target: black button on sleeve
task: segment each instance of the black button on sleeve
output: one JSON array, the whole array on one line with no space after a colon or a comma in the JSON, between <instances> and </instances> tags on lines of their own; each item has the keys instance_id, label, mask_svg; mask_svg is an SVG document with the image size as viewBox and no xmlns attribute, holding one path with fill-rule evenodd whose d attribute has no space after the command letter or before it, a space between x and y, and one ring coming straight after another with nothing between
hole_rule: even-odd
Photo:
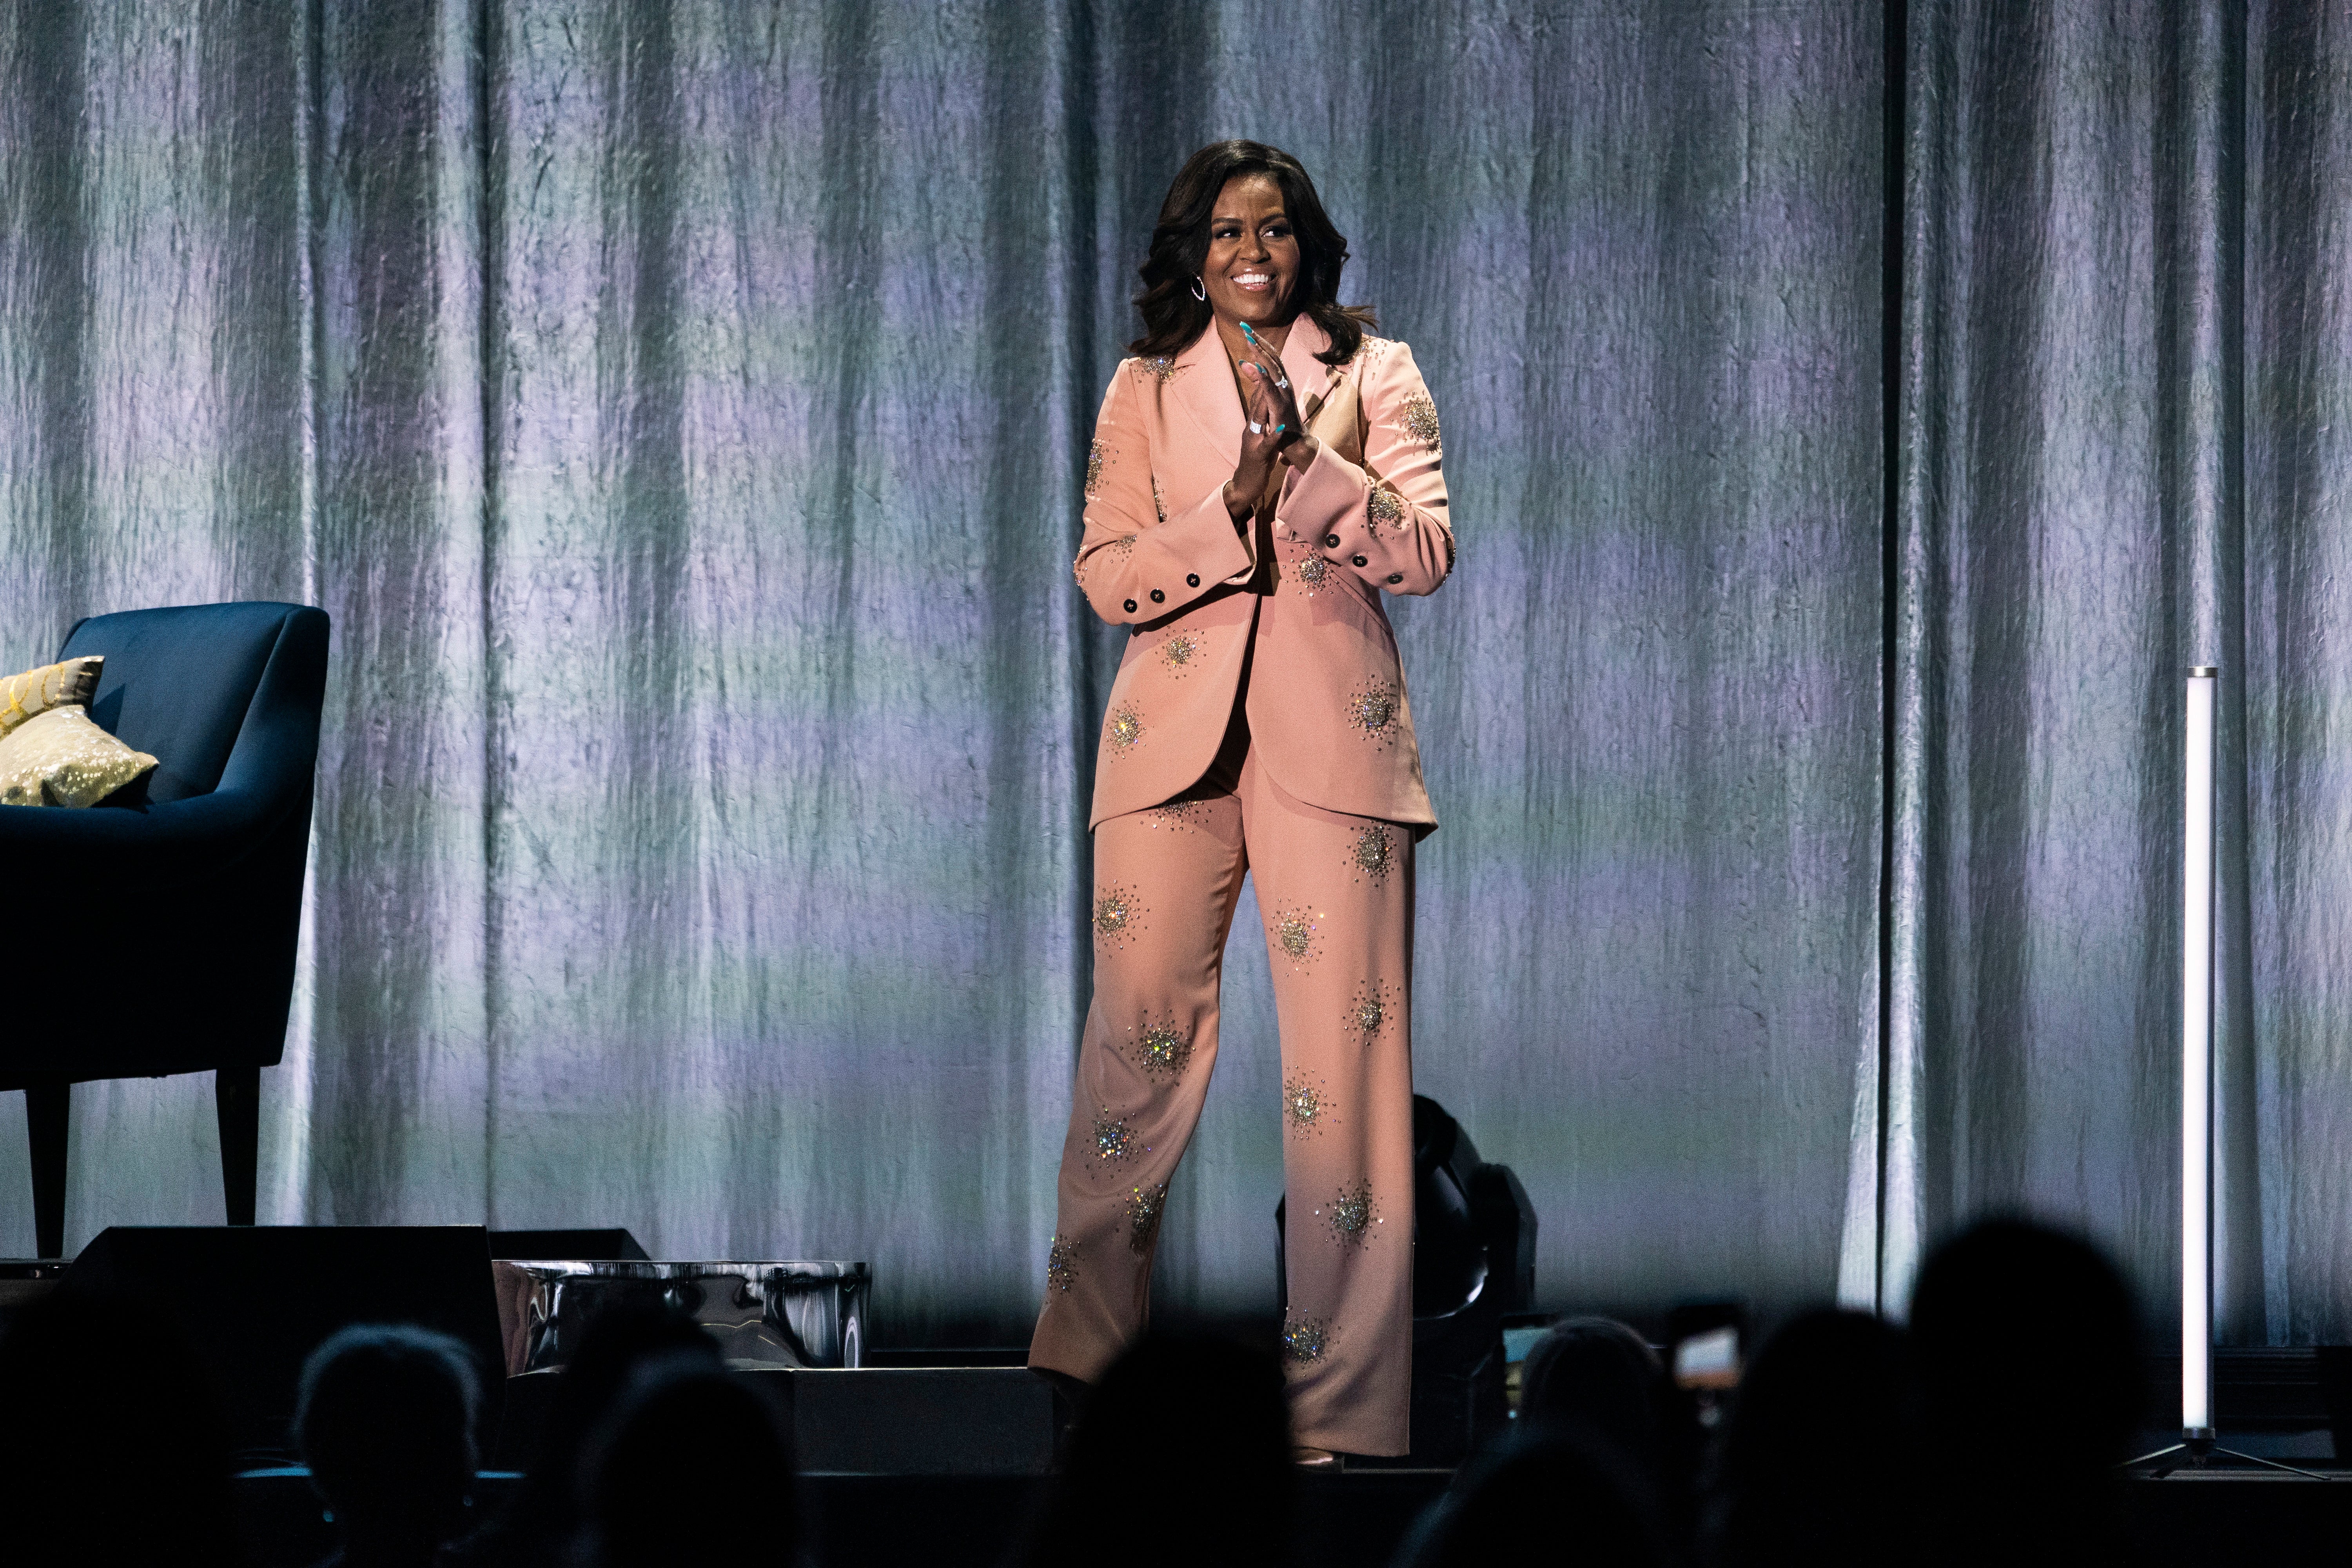
<instances>
[{"instance_id":1,"label":"black button on sleeve","mask_svg":"<svg viewBox=\"0 0 2352 1568\"><path fill-rule=\"evenodd\" d=\"M1150 597L1154 604L1165 603L1165 592L1159 589L1154 589L1150 592Z\"/></svg>"},{"instance_id":2,"label":"black button on sleeve","mask_svg":"<svg viewBox=\"0 0 2352 1568\"><path fill-rule=\"evenodd\" d=\"M1186 579L1187 586L1197 588L1200 584L1200 579L1197 574L1188 574Z\"/></svg>"},{"instance_id":3,"label":"black button on sleeve","mask_svg":"<svg viewBox=\"0 0 2352 1568\"><path fill-rule=\"evenodd\" d=\"M1402 574L1391 574L1385 580L1390 584L1397 584L1402 583L1403 579Z\"/></svg>"},{"instance_id":4,"label":"black button on sleeve","mask_svg":"<svg viewBox=\"0 0 2352 1568\"><path fill-rule=\"evenodd\" d=\"M1351 557L1351 564L1358 568L1364 568L1368 563L1368 558L1360 554Z\"/></svg>"},{"instance_id":5,"label":"black button on sleeve","mask_svg":"<svg viewBox=\"0 0 2352 1568\"><path fill-rule=\"evenodd\" d=\"M1135 612L1138 606L1136 601L1130 598L1124 601L1123 609L1129 614Z\"/></svg>"},{"instance_id":6,"label":"black button on sleeve","mask_svg":"<svg viewBox=\"0 0 2352 1568\"><path fill-rule=\"evenodd\" d=\"M1339 537L1337 533L1329 533L1325 536L1323 542L1327 548L1337 548L1340 542Z\"/></svg>"}]
</instances>

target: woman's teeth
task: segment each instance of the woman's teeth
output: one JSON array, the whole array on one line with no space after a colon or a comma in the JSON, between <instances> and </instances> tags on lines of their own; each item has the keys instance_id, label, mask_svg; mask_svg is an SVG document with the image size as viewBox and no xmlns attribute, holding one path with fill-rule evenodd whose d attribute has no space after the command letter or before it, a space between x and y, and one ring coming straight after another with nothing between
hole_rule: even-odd
<instances>
[{"instance_id":1,"label":"woman's teeth","mask_svg":"<svg viewBox=\"0 0 2352 1568\"><path fill-rule=\"evenodd\" d=\"M1272 280L1270 275L1261 272L1251 272L1235 276L1233 280L1238 287L1247 289L1259 289L1269 286Z\"/></svg>"}]
</instances>

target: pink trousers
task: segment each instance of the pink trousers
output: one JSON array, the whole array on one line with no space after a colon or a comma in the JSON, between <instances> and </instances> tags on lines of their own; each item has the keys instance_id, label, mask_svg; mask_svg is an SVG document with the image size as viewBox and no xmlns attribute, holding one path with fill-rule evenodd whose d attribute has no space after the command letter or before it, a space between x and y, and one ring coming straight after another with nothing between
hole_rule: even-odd
<instances>
[{"instance_id":1,"label":"pink trousers","mask_svg":"<svg viewBox=\"0 0 2352 1568\"><path fill-rule=\"evenodd\" d=\"M1409 1012L1412 920L1412 833L1405 826L1317 809L1283 792L1245 753L1177 802L1102 822L1095 833L1095 993L1081 1043L1045 1296L1029 1363L1093 1382L1146 1322L1155 1241L1169 1184L1202 1109L1217 1048L1221 962L1244 874L1255 876L1277 1005L1283 1070L1288 1307L1282 1335L1296 1443L1379 1457L1407 1452L1413 1229ZM1234 1245L1265 1245L1255 1228Z\"/></svg>"}]
</instances>

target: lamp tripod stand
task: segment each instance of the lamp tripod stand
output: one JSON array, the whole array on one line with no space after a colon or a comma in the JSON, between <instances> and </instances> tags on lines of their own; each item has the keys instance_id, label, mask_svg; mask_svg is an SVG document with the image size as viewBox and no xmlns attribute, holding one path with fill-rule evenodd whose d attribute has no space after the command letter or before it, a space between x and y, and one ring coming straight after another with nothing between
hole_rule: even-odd
<instances>
[{"instance_id":1,"label":"lamp tripod stand","mask_svg":"<svg viewBox=\"0 0 2352 1568\"><path fill-rule=\"evenodd\" d=\"M2211 1290L2212 1131L2212 977L2215 850L2214 795L2217 667L2190 667L2187 681L2183 892L2181 1288L2182 1441L2126 1462L2125 1469L2153 1463L2158 1479L2187 1463L2202 1467L2217 1455L2315 1479L2326 1479L2314 1472L2219 1446L2214 1424Z\"/></svg>"}]
</instances>

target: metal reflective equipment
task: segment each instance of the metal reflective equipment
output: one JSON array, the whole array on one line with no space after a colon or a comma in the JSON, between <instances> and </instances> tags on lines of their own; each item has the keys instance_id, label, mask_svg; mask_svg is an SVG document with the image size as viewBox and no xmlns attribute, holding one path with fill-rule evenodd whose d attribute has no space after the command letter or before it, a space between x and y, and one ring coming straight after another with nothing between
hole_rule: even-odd
<instances>
[{"instance_id":1,"label":"metal reflective equipment","mask_svg":"<svg viewBox=\"0 0 2352 1568\"><path fill-rule=\"evenodd\" d=\"M655 1294L687 1314L711 1334L731 1365L855 1369L862 1364L864 1327L872 1285L868 1263L823 1260L757 1261L516 1260L494 1262L509 1376L562 1365L576 1349L589 1322L610 1301Z\"/></svg>"}]
</instances>

